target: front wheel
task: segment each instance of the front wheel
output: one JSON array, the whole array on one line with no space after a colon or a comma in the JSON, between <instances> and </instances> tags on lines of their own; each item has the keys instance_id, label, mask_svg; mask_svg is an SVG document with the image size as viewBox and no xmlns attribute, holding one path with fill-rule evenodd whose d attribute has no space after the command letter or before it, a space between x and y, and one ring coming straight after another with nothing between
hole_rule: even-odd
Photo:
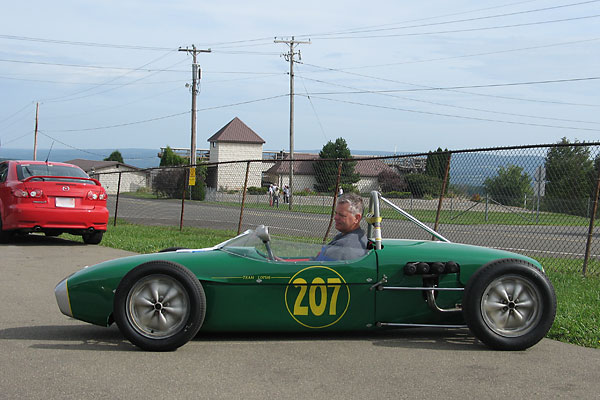
<instances>
[{"instance_id":1,"label":"front wheel","mask_svg":"<svg viewBox=\"0 0 600 400\"><path fill-rule=\"evenodd\" d=\"M165 261L151 261L138 266L125 275L115 292L114 305L114 318L122 334L135 345L145 350L154 351L172 351L185 344L197 334L204 320L206 305L205 295L202 286L196 276L186 268L176 263Z\"/></svg>"},{"instance_id":2,"label":"front wheel","mask_svg":"<svg viewBox=\"0 0 600 400\"><path fill-rule=\"evenodd\" d=\"M552 285L544 273L532 265L524 261L515 259L505 259L490 264L476 271L470 279L466 286L463 299L463 311L465 320L469 328L476 337L491 348L502 350L522 350L532 346L541 340L552 326L556 311L556 296Z\"/></svg>"}]
</instances>

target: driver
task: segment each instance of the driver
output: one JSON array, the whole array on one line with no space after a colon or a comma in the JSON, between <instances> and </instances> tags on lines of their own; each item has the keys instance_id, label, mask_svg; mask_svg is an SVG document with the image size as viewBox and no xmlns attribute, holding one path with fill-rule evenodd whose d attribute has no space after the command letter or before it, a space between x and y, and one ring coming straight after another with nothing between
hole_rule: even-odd
<instances>
[{"instance_id":1,"label":"driver","mask_svg":"<svg viewBox=\"0 0 600 400\"><path fill-rule=\"evenodd\" d=\"M353 193L348 193L339 197L335 210L334 221L335 219L335 227L340 233L335 236L331 242L324 246L315 260L325 261L342 260L348 260L361 257L367 253L367 238L364 231L360 227L360 222L362 218L363 208L363 201L361 197Z\"/></svg>"}]
</instances>

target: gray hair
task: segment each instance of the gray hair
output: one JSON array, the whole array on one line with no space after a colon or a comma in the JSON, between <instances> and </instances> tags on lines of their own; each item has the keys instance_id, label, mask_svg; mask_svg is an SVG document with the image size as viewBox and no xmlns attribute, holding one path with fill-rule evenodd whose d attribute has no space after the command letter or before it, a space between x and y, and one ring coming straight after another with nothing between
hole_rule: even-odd
<instances>
[{"instance_id":1,"label":"gray hair","mask_svg":"<svg viewBox=\"0 0 600 400\"><path fill-rule=\"evenodd\" d=\"M344 194L338 198L337 202L340 204L346 203L349 204L349 211L355 214L359 214L363 215L363 210L364 206L363 203L363 199L358 195L354 193L348 193Z\"/></svg>"}]
</instances>

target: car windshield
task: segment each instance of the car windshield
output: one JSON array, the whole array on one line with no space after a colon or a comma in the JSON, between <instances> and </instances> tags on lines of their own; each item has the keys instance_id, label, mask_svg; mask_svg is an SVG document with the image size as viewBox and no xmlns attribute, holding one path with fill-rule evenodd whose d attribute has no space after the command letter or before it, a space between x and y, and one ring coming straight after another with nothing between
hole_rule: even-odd
<instances>
[{"instance_id":1,"label":"car windshield","mask_svg":"<svg viewBox=\"0 0 600 400\"><path fill-rule=\"evenodd\" d=\"M276 262L297 262L315 260L322 262L328 262L333 261L338 262L348 262L353 260L327 260L319 259L318 256L323 250L323 244L302 242L297 240L297 238L283 238L275 236L271 238L269 244ZM269 259L269 251L255 230L247 230L242 234L223 243L217 247L229 253L245 257L262 260Z\"/></svg>"},{"instance_id":2,"label":"car windshield","mask_svg":"<svg viewBox=\"0 0 600 400\"><path fill-rule=\"evenodd\" d=\"M21 164L17 165L17 175L19 180L24 180L30 177L43 176L45 177L50 176L89 178L89 176L82 170L78 168L69 166L46 163L47 164ZM71 181L94 184L94 181L76 180L75 179Z\"/></svg>"}]
</instances>

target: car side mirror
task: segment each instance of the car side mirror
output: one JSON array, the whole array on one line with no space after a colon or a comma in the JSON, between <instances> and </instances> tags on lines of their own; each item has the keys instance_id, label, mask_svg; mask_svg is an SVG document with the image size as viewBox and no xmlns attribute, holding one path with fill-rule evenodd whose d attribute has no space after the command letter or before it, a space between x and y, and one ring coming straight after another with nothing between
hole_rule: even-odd
<instances>
[{"instance_id":1,"label":"car side mirror","mask_svg":"<svg viewBox=\"0 0 600 400\"><path fill-rule=\"evenodd\" d=\"M268 231L268 227L264 225L261 225L257 227L255 231L260 240L264 243L266 243L270 242L270 236Z\"/></svg>"}]
</instances>

